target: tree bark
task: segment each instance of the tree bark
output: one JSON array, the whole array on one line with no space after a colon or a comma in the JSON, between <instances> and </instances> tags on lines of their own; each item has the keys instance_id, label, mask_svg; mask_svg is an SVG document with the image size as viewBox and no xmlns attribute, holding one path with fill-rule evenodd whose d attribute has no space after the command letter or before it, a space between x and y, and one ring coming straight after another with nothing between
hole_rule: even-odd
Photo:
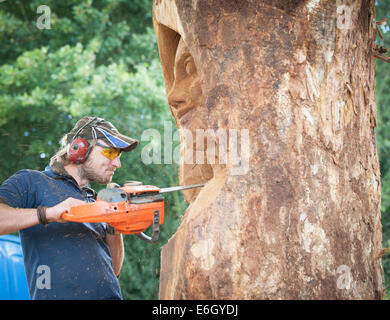
<instances>
[{"instance_id":1,"label":"tree bark","mask_svg":"<svg viewBox=\"0 0 390 320\"><path fill-rule=\"evenodd\" d=\"M154 0L155 26L168 94L175 87L172 57L180 37L185 41L194 59L204 99L198 109L207 111L203 117L203 128L249 130L248 140L239 144L250 143L249 168L241 174L232 173L233 163L212 167L213 173L206 180L206 185L201 192L191 199L189 207L178 230L163 248L161 255L160 299L382 299L384 295L383 274L380 256L382 236L380 214L380 174L375 139L376 113L373 47L376 33L374 0L327 1L319 0L268 0L224 1ZM172 30L180 36L166 45L161 36L163 27Z\"/></svg>"}]
</instances>

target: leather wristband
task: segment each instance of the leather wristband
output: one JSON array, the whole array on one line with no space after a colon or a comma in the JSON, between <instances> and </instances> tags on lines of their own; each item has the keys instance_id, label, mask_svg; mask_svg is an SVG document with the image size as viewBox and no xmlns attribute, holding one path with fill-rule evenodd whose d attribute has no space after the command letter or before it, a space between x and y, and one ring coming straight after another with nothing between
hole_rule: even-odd
<instances>
[{"instance_id":1,"label":"leather wristband","mask_svg":"<svg viewBox=\"0 0 390 320\"><path fill-rule=\"evenodd\" d=\"M48 221L46 215L46 211L47 207L43 206L38 206L37 211L38 219L39 223L45 226L46 228L48 225Z\"/></svg>"}]
</instances>

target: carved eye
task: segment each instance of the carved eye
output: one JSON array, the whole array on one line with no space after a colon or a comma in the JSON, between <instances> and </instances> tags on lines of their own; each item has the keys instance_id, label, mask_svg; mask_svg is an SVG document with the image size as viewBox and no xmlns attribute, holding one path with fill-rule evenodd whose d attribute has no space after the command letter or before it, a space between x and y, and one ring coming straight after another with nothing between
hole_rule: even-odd
<instances>
[{"instance_id":1,"label":"carved eye","mask_svg":"<svg viewBox=\"0 0 390 320\"><path fill-rule=\"evenodd\" d=\"M185 69L187 73L188 74L190 75L196 72L196 67L192 58L185 60Z\"/></svg>"}]
</instances>

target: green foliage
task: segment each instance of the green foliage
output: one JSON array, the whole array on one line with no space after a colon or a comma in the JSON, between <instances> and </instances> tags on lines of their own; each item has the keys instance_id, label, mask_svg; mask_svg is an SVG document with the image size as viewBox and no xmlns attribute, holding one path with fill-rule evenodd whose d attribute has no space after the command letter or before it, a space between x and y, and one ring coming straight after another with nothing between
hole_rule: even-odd
<instances>
[{"instance_id":1,"label":"green foliage","mask_svg":"<svg viewBox=\"0 0 390 320\"><path fill-rule=\"evenodd\" d=\"M86 48L93 38L99 40L100 45L96 58L96 64L104 64L122 59L135 65L142 60L153 58L152 52L157 48L150 42L142 46L143 52L131 53L142 38L150 39L152 20L152 1L148 0L106 0L94 1L90 0L76 1L77 0L67 1L46 0L44 4L50 8L51 14L51 29L40 30L36 25L37 18L41 15L37 13L37 8L42 5L42 1L38 0L27 1L23 0L5 1L0 4L0 40L2 45L0 53L0 60L4 63L11 62L26 51L45 46L54 51L65 45L74 46L81 43Z\"/></svg>"},{"instance_id":2,"label":"green foliage","mask_svg":"<svg viewBox=\"0 0 390 320\"><path fill-rule=\"evenodd\" d=\"M390 64L377 59L376 66L376 89L377 111L378 126L376 132L378 152L380 161L381 171L382 193L382 202L381 206L383 235L383 247L390 247L390 107ZM390 24L390 1L384 0L379 0L376 7L377 15L377 20L387 18ZM390 254L386 253L382 259L385 275L385 282L387 295L390 290ZM377 42L390 50L390 29L388 25L379 27L384 40L377 36Z\"/></svg>"},{"instance_id":3,"label":"green foliage","mask_svg":"<svg viewBox=\"0 0 390 320\"><path fill-rule=\"evenodd\" d=\"M164 120L172 124L172 118L166 100L165 90L152 23L152 0L111 0L97 1L87 0L59 1L49 0L44 3L51 9L51 29L41 30L37 28L36 23L38 16L37 9L42 3L38 1L17 0L0 3L0 141L2 147L2 155L0 163L0 181L4 180L18 170L25 168L43 170L58 147L61 136L69 131L78 119L86 115L99 116L113 122L120 131L141 141L136 150L121 157L121 167L114 176L114 181L121 184L128 180L136 180L162 187L178 185L178 164L144 164L141 160L141 150L151 142L141 140L143 131L151 128L157 130L161 135L162 146L164 146ZM125 299L156 299L158 294L160 250L179 225L180 217L186 207L181 193L166 195L165 218L158 245L149 245L131 235L124 236L126 254L120 280L123 295ZM104 186L94 185L99 191Z\"/></svg>"}]
</instances>

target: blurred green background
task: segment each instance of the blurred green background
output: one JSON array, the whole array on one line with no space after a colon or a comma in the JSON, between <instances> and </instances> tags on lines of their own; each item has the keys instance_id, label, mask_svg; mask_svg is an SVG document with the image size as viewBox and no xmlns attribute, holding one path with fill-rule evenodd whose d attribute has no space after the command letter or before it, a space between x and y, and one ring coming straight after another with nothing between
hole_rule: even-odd
<instances>
[{"instance_id":1,"label":"blurred green background","mask_svg":"<svg viewBox=\"0 0 390 320\"><path fill-rule=\"evenodd\" d=\"M152 22L152 0L72 0L64 1L46 0L45 4L50 10L50 29L42 29L49 21L42 16L44 12L36 10L43 4L41 0L0 1L0 143L1 147L0 183L17 171L24 168L43 170L58 147L58 143L62 135L70 130L78 119L86 115L95 115L113 122L120 131L140 140L140 145L135 151L121 157L122 168L115 173L114 181L122 185L126 180L136 180L162 187L178 185L178 167L176 163L164 164L168 159L164 153L164 139L173 140L173 151L179 143L172 138L176 128L167 104L164 84ZM132 236L124 236L126 255L120 279L124 299L157 299L160 263L160 249L177 229L186 206L181 192L167 194L165 219L159 244L149 245ZM383 248L390 245L390 64L377 59L376 92L378 113L377 144L380 158L382 181L382 204ZM144 164L141 160L141 153L145 146L150 146L151 138L144 134L151 128L161 133L161 164ZM390 16L390 0L377 0L377 20ZM390 253L386 253L383 259L387 291L390 292ZM390 48L390 27L380 26L384 40L377 38L377 42ZM164 125L173 127L172 136L164 136ZM103 186L94 186L98 191Z\"/></svg>"}]
</instances>

